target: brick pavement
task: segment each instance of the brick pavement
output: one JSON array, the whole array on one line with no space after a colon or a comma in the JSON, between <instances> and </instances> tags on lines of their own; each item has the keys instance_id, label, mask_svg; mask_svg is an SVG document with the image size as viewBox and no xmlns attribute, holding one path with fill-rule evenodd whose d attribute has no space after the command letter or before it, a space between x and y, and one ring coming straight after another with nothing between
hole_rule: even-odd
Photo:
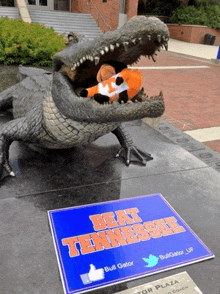
<instances>
[{"instance_id":1,"label":"brick pavement","mask_svg":"<svg viewBox=\"0 0 220 294\"><path fill-rule=\"evenodd\" d=\"M162 51L158 56L157 62L155 63L147 58L142 58L137 65L139 67L184 66L206 66L209 68L183 69L141 69L143 76L143 82L146 93L151 96L152 95L158 94L161 89L163 90L166 109L162 118L174 126L183 131L215 127L220 126L220 66L213 64L207 60L186 55ZM204 142L205 145L220 153L220 140L216 141Z\"/></svg>"}]
</instances>

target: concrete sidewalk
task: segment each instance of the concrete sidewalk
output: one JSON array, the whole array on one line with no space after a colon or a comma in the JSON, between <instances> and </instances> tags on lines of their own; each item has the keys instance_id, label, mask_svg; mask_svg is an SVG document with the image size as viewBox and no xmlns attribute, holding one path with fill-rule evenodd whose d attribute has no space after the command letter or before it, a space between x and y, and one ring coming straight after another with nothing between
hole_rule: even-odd
<instances>
[{"instance_id":1,"label":"concrete sidewalk","mask_svg":"<svg viewBox=\"0 0 220 294\"><path fill-rule=\"evenodd\" d=\"M217 46L207 45L201 44L189 43L174 39L170 39L168 43L168 49L170 52L174 52L188 55L201 58L208 59L216 59L219 47Z\"/></svg>"}]
</instances>

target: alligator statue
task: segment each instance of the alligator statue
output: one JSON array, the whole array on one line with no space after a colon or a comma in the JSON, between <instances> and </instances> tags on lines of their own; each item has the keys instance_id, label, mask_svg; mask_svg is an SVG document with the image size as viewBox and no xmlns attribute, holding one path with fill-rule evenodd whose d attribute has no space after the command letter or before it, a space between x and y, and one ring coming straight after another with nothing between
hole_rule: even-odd
<instances>
[{"instance_id":1,"label":"alligator statue","mask_svg":"<svg viewBox=\"0 0 220 294\"><path fill-rule=\"evenodd\" d=\"M135 16L128 21L124 26L114 31L107 32L92 40L87 39L80 35L76 36L63 50L55 54L53 64L53 74L41 69L20 67L20 74L23 78L20 82L0 93L0 111L12 105L14 119L4 124L0 132L0 179L8 175L16 176L9 163L9 146L15 140L51 149L64 149L92 142L103 135L112 132L118 138L121 148L115 157L123 154L126 164L130 164L131 152L139 160L140 164L146 165L146 161L152 159L151 154L145 154L136 148L131 138L123 125L123 122L140 119L146 117L160 117L164 111L164 101L161 92L158 96L148 97L142 88L130 103L121 103L117 102L100 104L93 99L82 98L79 94L81 89L90 87L96 84L96 76L100 66L109 61L116 60L128 66L138 62L141 56L147 56L156 62L156 55L164 46L167 51L169 32L166 25L155 17Z\"/></svg>"}]
</instances>

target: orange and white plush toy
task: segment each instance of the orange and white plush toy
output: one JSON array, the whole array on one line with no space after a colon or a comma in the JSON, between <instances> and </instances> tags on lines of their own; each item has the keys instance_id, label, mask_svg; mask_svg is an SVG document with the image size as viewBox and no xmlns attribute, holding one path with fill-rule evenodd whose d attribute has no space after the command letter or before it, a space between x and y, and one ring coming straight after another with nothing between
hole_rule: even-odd
<instances>
[{"instance_id":1,"label":"orange and white plush toy","mask_svg":"<svg viewBox=\"0 0 220 294\"><path fill-rule=\"evenodd\" d=\"M108 102L112 102L117 98L120 104L123 100L124 103L133 98L141 88L142 84L142 75L138 70L125 68L123 70L116 74L114 67L105 63L101 67L97 75L97 79L99 83L95 86L90 88L84 89L80 92L80 96L85 97L94 97L95 100L100 103Z\"/></svg>"}]
</instances>

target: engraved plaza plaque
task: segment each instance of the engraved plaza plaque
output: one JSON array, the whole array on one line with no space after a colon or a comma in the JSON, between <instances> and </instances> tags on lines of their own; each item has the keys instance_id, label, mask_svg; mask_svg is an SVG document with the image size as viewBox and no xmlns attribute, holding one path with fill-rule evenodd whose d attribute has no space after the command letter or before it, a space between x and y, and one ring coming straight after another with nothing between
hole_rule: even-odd
<instances>
[{"instance_id":1,"label":"engraved plaza plaque","mask_svg":"<svg viewBox=\"0 0 220 294\"><path fill-rule=\"evenodd\" d=\"M119 292L116 293L119 294L149 294L153 293L162 294L173 294L177 293L182 294L203 294L188 274L187 272L184 272L174 275L158 280L133 288Z\"/></svg>"}]
</instances>

